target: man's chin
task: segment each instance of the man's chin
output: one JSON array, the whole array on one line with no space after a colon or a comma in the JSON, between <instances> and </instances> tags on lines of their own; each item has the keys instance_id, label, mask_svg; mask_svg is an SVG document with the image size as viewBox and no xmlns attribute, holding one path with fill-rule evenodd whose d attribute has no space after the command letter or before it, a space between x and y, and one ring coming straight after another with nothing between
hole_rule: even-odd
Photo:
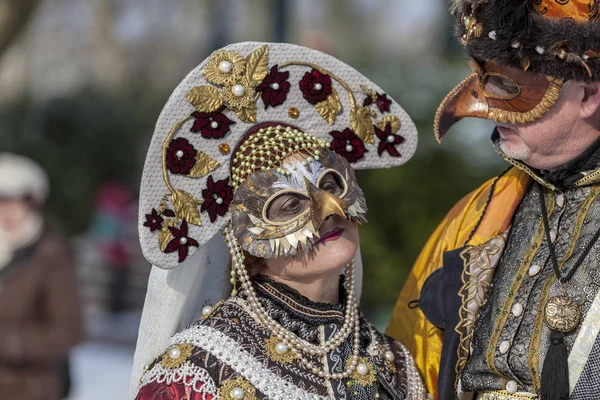
<instances>
[{"instance_id":1,"label":"man's chin","mask_svg":"<svg viewBox=\"0 0 600 400\"><path fill-rule=\"evenodd\" d=\"M522 144L520 145L512 143L510 141L500 138L496 142L502 152L507 156L512 159L521 161L525 161L531 157L531 151L527 147Z\"/></svg>"}]
</instances>

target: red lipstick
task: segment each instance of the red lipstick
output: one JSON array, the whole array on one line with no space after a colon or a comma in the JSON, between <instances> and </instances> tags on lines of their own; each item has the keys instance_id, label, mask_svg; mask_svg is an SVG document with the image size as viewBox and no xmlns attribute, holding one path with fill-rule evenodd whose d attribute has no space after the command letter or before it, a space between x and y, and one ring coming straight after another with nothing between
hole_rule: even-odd
<instances>
[{"instance_id":1,"label":"red lipstick","mask_svg":"<svg viewBox=\"0 0 600 400\"><path fill-rule=\"evenodd\" d=\"M339 239L342 235L344 231L344 229L339 227L336 227L329 231L323 235L321 237L315 244L322 243Z\"/></svg>"}]
</instances>

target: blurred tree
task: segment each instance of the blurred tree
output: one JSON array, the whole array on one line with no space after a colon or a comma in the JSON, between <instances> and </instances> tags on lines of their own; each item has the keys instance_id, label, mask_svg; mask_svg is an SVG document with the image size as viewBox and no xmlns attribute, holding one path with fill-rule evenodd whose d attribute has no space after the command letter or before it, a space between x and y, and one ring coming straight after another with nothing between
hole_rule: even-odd
<instances>
[{"instance_id":1,"label":"blurred tree","mask_svg":"<svg viewBox=\"0 0 600 400\"><path fill-rule=\"evenodd\" d=\"M66 232L72 234L85 229L88 223L95 192L102 183L114 180L138 188L146 150L162 100L156 101L158 96L147 98L142 93L130 92L115 95L85 90L70 97L56 99L46 103L37 103L25 98L4 107L0 111L0 149L27 155L39 162L49 173L51 181L51 193L48 206L51 219Z\"/></svg>"},{"instance_id":2,"label":"blurred tree","mask_svg":"<svg viewBox=\"0 0 600 400\"><path fill-rule=\"evenodd\" d=\"M10 45L24 28L32 15L40 0L0 0L0 58Z\"/></svg>"}]
</instances>

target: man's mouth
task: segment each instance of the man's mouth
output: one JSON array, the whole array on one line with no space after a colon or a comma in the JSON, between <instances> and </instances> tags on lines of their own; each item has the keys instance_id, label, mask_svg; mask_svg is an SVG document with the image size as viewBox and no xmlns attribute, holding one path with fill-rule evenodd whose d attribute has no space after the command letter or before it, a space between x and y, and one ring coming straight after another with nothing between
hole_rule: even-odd
<instances>
[{"instance_id":1,"label":"man's mouth","mask_svg":"<svg viewBox=\"0 0 600 400\"><path fill-rule=\"evenodd\" d=\"M497 124L497 129L501 139L504 140L508 137L511 136L518 135L518 133L514 128L503 125Z\"/></svg>"},{"instance_id":2,"label":"man's mouth","mask_svg":"<svg viewBox=\"0 0 600 400\"><path fill-rule=\"evenodd\" d=\"M339 239L342 235L344 231L344 229L340 227L335 227L326 233L322 235L318 241L314 244L329 242L327 241L333 241Z\"/></svg>"}]
</instances>

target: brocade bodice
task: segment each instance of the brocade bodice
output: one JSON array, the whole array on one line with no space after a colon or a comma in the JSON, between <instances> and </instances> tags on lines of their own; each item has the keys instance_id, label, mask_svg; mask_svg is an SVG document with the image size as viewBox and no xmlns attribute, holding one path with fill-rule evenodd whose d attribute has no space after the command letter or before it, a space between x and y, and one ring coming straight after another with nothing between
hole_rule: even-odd
<instances>
[{"instance_id":1,"label":"brocade bodice","mask_svg":"<svg viewBox=\"0 0 600 400\"><path fill-rule=\"evenodd\" d=\"M215 306L209 314L173 337L167 350L151 364L142 379L138 400L171 399L208 400L242 398L247 400L256 399L365 399L423 399L425 395L422 383L409 353L401 344L380 333L360 314L359 363L367 367L355 370L347 379L323 379L309 371L291 350L282 345L282 341L259 322L259 318L244 296L240 295L229 299ZM345 303L329 304L313 302L287 286L264 277L256 277L253 282L259 300L269 315L282 326L306 342L318 345L329 340L343 327ZM345 370L353 353L353 333L342 344L321 359L316 356L302 355L318 366L325 365L330 374L339 374Z\"/></svg>"}]
</instances>

